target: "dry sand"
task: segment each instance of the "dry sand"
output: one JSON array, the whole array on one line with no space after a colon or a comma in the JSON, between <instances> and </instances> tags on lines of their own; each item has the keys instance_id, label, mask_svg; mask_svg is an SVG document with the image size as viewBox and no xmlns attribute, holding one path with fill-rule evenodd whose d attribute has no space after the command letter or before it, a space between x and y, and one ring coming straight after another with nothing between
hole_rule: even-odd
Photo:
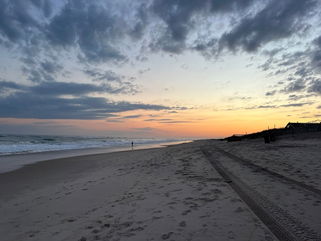
<instances>
[{"instance_id":1,"label":"dry sand","mask_svg":"<svg viewBox=\"0 0 321 241\"><path fill-rule=\"evenodd\" d=\"M30 165L9 173L0 174L0 236L2 241L39 240L43 241L58 240L135 240L139 241L150 240L215 240L219 241L230 240L258 241L263 240L277 240L268 228L264 225L215 170L204 156L199 147L205 144L214 144L208 141L197 141L197 142L161 148L103 154L68 158L51 161L46 161Z\"/></svg>"},{"instance_id":2,"label":"dry sand","mask_svg":"<svg viewBox=\"0 0 321 241\"><path fill-rule=\"evenodd\" d=\"M314 134L310 135L306 135L286 136L279 140L270 144L263 144L263 139L249 140L229 143L225 142L213 141L211 144L213 152L216 161L222 164L224 168L238 177L251 189L274 203L284 213L292 219L302 230L305 234L297 240L321 240L321 154L321 141L320 134ZM306 238L309 233L314 233L315 238ZM292 228L288 225L289 230L295 232ZM281 215L279 219L285 218Z\"/></svg>"},{"instance_id":3,"label":"dry sand","mask_svg":"<svg viewBox=\"0 0 321 241\"><path fill-rule=\"evenodd\" d=\"M321 133L309 133L311 134L291 135L281 137L275 142L268 144L263 144L263 139L259 139L236 142L216 142L215 145L223 149L240 157L248 159L259 165L266 167L281 174L312 186L321 190Z\"/></svg>"}]
</instances>

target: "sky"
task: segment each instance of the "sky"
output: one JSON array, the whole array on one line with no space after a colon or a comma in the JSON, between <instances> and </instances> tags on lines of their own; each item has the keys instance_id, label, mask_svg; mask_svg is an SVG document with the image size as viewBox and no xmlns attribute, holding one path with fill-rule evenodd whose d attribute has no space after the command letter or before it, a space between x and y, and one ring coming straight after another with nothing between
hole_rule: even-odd
<instances>
[{"instance_id":1,"label":"sky","mask_svg":"<svg viewBox=\"0 0 321 241\"><path fill-rule=\"evenodd\" d=\"M95 0L0 0L0 133L16 134L83 135L88 136L210 138L249 133L269 128L283 127L289 122L321 122L321 12L321 2L317 0L166 0Z\"/></svg>"}]
</instances>

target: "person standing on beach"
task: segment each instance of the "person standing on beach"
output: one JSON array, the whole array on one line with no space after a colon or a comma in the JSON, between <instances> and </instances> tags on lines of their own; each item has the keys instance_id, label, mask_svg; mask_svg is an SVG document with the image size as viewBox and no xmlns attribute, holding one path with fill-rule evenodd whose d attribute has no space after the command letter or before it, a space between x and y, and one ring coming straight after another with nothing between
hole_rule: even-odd
<instances>
[{"instance_id":1,"label":"person standing on beach","mask_svg":"<svg viewBox=\"0 0 321 241\"><path fill-rule=\"evenodd\" d=\"M134 144L132 140L131 145L133 151L133 146Z\"/></svg>"}]
</instances>

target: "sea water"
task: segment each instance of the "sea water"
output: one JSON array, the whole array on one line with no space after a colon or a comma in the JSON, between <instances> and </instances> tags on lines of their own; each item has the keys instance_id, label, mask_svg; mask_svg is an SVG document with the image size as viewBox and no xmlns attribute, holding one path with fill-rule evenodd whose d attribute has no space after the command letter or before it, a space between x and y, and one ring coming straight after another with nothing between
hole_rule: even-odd
<instances>
[{"instance_id":1,"label":"sea water","mask_svg":"<svg viewBox=\"0 0 321 241\"><path fill-rule=\"evenodd\" d=\"M135 149L140 149L154 147L159 147L163 145L176 144L189 141L186 139L177 139L137 138L111 137L92 137L60 136L36 135L0 135L0 173L11 171L36 162L61 158L84 155L118 151L123 151ZM134 147L130 146L133 141Z\"/></svg>"},{"instance_id":2,"label":"sea water","mask_svg":"<svg viewBox=\"0 0 321 241\"><path fill-rule=\"evenodd\" d=\"M181 139L136 139L128 138L106 137L75 137L55 136L21 135L0 135L0 155L7 155L27 153L31 153L51 151L66 150L78 149L91 148L114 147L120 147L131 146L132 141L135 145L158 144L170 142L184 141Z\"/></svg>"}]
</instances>

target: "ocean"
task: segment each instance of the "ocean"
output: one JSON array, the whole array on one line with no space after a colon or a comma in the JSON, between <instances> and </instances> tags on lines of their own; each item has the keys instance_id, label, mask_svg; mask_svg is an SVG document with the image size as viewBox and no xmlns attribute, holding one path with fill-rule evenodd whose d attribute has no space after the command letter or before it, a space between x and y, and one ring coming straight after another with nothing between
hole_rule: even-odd
<instances>
[{"instance_id":1,"label":"ocean","mask_svg":"<svg viewBox=\"0 0 321 241\"><path fill-rule=\"evenodd\" d=\"M118 137L92 137L60 136L38 135L0 135L0 173L11 171L33 163L41 161L67 157L101 153L117 151L124 151L132 149L131 143L134 143L133 149L139 149L155 147L159 147L165 145L187 142L190 140L184 139L171 139L143 138L139 139Z\"/></svg>"},{"instance_id":2,"label":"ocean","mask_svg":"<svg viewBox=\"0 0 321 241\"><path fill-rule=\"evenodd\" d=\"M172 142L187 141L184 139L158 139L154 138L148 139L119 138L115 137L76 137L36 135L0 135L0 155L8 155L17 154L34 153L50 151L71 150L79 149L113 147L131 147L131 142L133 142L135 146L138 146L154 144L159 144Z\"/></svg>"}]
</instances>

